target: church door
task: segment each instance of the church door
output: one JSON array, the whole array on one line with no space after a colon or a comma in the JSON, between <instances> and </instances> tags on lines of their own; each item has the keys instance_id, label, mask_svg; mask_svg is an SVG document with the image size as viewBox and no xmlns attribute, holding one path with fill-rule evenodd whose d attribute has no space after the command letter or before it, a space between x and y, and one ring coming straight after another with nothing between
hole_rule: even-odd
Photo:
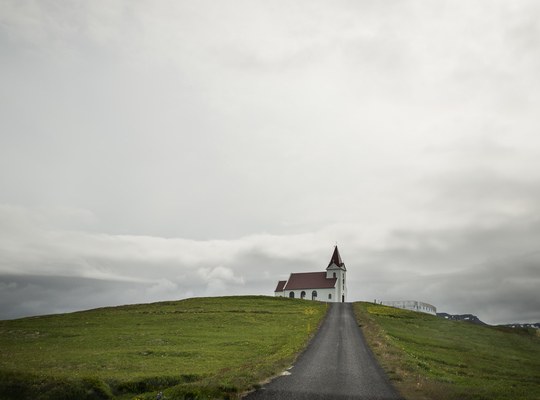
<instances>
[{"instance_id":1,"label":"church door","mask_svg":"<svg viewBox=\"0 0 540 400\"><path fill-rule=\"evenodd\" d=\"M312 293L312 300L316 300L317 298L317 291L314 290Z\"/></svg>"}]
</instances>

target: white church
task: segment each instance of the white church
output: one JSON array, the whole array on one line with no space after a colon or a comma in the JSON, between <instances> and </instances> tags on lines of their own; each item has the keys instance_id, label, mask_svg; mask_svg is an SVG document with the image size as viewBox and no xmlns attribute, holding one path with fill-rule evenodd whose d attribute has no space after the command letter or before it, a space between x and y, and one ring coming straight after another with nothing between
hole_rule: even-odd
<instances>
[{"instance_id":1,"label":"white church","mask_svg":"<svg viewBox=\"0 0 540 400\"><path fill-rule=\"evenodd\" d=\"M342 261L336 244L330 261L325 272L291 273L287 281L279 281L275 290L275 297L285 297L307 299L328 302L346 302L347 295L346 280L346 267Z\"/></svg>"}]
</instances>

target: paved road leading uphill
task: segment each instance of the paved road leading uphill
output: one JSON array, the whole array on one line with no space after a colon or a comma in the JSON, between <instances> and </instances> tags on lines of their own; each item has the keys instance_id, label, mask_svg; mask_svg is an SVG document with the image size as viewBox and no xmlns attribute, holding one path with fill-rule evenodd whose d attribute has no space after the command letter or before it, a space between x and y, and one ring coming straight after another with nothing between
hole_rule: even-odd
<instances>
[{"instance_id":1,"label":"paved road leading uphill","mask_svg":"<svg viewBox=\"0 0 540 400\"><path fill-rule=\"evenodd\" d=\"M351 303L333 303L325 321L307 349L300 357L294 367L288 371L291 375L283 376L274 380L259 390L248 395L245 400L313 400L322 399L387 400L396 400L401 398L390 384L369 350L355 319Z\"/></svg>"}]
</instances>

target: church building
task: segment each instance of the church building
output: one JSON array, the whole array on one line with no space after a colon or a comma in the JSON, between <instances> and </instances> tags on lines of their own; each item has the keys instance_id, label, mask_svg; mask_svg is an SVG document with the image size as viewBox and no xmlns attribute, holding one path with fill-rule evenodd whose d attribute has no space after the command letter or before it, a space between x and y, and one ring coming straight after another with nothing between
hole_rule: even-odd
<instances>
[{"instance_id":1,"label":"church building","mask_svg":"<svg viewBox=\"0 0 540 400\"><path fill-rule=\"evenodd\" d=\"M342 261L336 244L330 261L325 272L291 273L288 280L284 281L279 281L275 290L275 296L315 300L327 302L345 302L347 297L346 280L346 270L345 265Z\"/></svg>"}]
</instances>

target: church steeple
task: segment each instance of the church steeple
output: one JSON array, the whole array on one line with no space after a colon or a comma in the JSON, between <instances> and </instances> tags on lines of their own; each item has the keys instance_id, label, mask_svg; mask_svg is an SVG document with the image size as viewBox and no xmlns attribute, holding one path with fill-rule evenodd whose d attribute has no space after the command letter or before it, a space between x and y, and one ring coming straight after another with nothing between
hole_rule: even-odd
<instances>
[{"instance_id":1,"label":"church steeple","mask_svg":"<svg viewBox=\"0 0 540 400\"><path fill-rule=\"evenodd\" d=\"M345 265L342 260L338 249L337 245L336 245L330 261L328 265L327 269L329 268L334 264L338 267L343 269L346 270Z\"/></svg>"}]
</instances>

